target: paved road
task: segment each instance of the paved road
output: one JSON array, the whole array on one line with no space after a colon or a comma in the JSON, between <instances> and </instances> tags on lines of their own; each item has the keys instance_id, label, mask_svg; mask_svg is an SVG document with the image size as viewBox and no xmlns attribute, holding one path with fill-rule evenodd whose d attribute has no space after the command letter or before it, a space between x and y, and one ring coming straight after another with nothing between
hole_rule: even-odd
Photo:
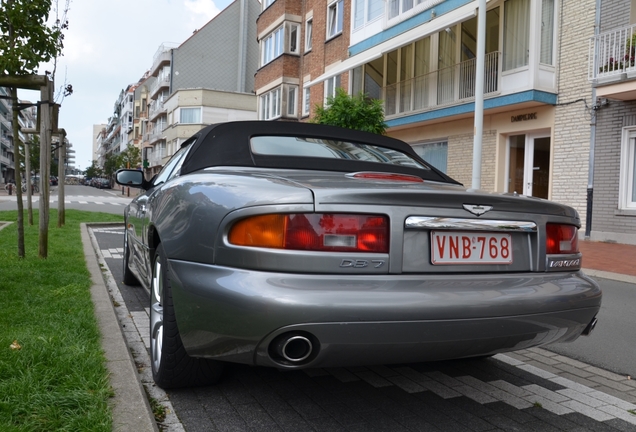
<instances>
[{"instance_id":1,"label":"paved road","mask_svg":"<svg viewBox=\"0 0 636 432\"><path fill-rule=\"evenodd\" d=\"M99 189L87 186L69 185L65 185L65 209L76 209L95 212L104 212L116 214L123 214L124 207L130 202L132 198L121 194L121 191L110 189ZM0 210L13 210L17 209L16 196L0 195ZM50 209L57 209L58 197L57 192L57 188L54 187L51 193L50 200ZM38 208L40 196L35 195L32 201L34 210ZM22 200L26 203L26 195Z\"/></svg>"},{"instance_id":2,"label":"paved road","mask_svg":"<svg viewBox=\"0 0 636 432\"><path fill-rule=\"evenodd\" d=\"M217 386L169 391L167 401L176 414L177 421L164 426L166 430L208 431L223 430L278 431L490 431L636 431L636 401L636 384L624 377L543 349L532 349L488 359L351 368L317 369L289 372L242 365L228 365L224 379ZM142 335L143 343L135 358L142 368L148 347L148 295L143 288L126 286L120 283L123 227L93 229L100 249L118 287L130 317L125 333L134 325ZM614 314L614 307L606 303L607 316L600 323L609 322ZM608 295L609 304L615 296Z\"/></svg>"},{"instance_id":3,"label":"paved road","mask_svg":"<svg viewBox=\"0 0 636 432\"><path fill-rule=\"evenodd\" d=\"M556 344L547 348L551 351L601 367L622 375L628 375L636 378L636 314L634 310L636 306L636 285L618 281L596 278L603 290L603 303L598 316L599 322L597 327L590 337L581 337L572 343L562 344Z\"/></svg>"}]
</instances>

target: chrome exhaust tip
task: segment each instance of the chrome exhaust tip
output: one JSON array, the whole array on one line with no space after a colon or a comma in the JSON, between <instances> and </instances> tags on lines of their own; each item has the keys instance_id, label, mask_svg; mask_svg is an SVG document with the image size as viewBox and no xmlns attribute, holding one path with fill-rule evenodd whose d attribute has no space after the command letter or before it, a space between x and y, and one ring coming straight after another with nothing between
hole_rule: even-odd
<instances>
[{"instance_id":1,"label":"chrome exhaust tip","mask_svg":"<svg viewBox=\"0 0 636 432\"><path fill-rule=\"evenodd\" d=\"M587 336L591 335L592 331L594 330L596 326L598 321L596 317L594 317L591 322L587 325L585 329L583 330L582 335Z\"/></svg>"},{"instance_id":2,"label":"chrome exhaust tip","mask_svg":"<svg viewBox=\"0 0 636 432\"><path fill-rule=\"evenodd\" d=\"M300 365L306 363L316 356L319 348L318 342L313 335L293 332L284 334L277 337L271 344L269 349L270 357L279 363L289 365Z\"/></svg>"}]
</instances>

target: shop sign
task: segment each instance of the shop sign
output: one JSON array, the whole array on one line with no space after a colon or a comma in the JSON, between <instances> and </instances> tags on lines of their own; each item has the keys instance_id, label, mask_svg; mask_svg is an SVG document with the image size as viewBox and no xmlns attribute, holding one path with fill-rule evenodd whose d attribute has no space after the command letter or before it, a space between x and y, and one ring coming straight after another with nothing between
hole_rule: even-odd
<instances>
[{"instance_id":1,"label":"shop sign","mask_svg":"<svg viewBox=\"0 0 636 432\"><path fill-rule=\"evenodd\" d=\"M537 117L537 112L533 112L535 113L530 113L513 116L511 116L511 122L527 121L531 120L535 120L539 117Z\"/></svg>"}]
</instances>

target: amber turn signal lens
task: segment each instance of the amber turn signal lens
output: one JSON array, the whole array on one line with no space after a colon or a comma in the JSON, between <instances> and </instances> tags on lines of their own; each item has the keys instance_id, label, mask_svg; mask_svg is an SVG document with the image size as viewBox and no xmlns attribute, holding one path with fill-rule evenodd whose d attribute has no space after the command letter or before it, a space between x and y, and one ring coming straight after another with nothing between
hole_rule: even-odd
<instances>
[{"instance_id":1,"label":"amber turn signal lens","mask_svg":"<svg viewBox=\"0 0 636 432\"><path fill-rule=\"evenodd\" d=\"M235 245L276 248L282 248L284 245L284 236L287 219L285 215L261 215L244 219L234 224L229 234L229 242Z\"/></svg>"}]
</instances>

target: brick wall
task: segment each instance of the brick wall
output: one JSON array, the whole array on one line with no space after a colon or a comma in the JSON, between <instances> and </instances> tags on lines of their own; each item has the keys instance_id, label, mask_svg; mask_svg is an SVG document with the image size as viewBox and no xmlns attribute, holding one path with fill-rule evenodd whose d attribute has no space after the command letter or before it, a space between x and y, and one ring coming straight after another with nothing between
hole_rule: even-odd
<instances>
[{"instance_id":1,"label":"brick wall","mask_svg":"<svg viewBox=\"0 0 636 432\"><path fill-rule=\"evenodd\" d=\"M472 167L474 138L474 134L463 134L448 137L448 146L447 174L467 187L471 187L472 183ZM484 131L482 137L481 190L494 191L495 171L495 154L497 131Z\"/></svg>"},{"instance_id":2,"label":"brick wall","mask_svg":"<svg viewBox=\"0 0 636 432\"><path fill-rule=\"evenodd\" d=\"M617 28L629 25L630 17L631 0L601 0L601 19L600 32L608 31Z\"/></svg>"},{"instance_id":3,"label":"brick wall","mask_svg":"<svg viewBox=\"0 0 636 432\"><path fill-rule=\"evenodd\" d=\"M594 34L595 8L595 0L563 1L561 21L564 25L560 32L559 55L557 63L559 70L558 92L559 90L558 105L555 109L555 116L552 173L552 200L574 207L580 214L582 227L585 227L589 158L590 130L590 114L585 104L592 106L591 96L592 90L587 75L585 49L581 49ZM575 102L582 98L585 102Z\"/></svg>"}]
</instances>

